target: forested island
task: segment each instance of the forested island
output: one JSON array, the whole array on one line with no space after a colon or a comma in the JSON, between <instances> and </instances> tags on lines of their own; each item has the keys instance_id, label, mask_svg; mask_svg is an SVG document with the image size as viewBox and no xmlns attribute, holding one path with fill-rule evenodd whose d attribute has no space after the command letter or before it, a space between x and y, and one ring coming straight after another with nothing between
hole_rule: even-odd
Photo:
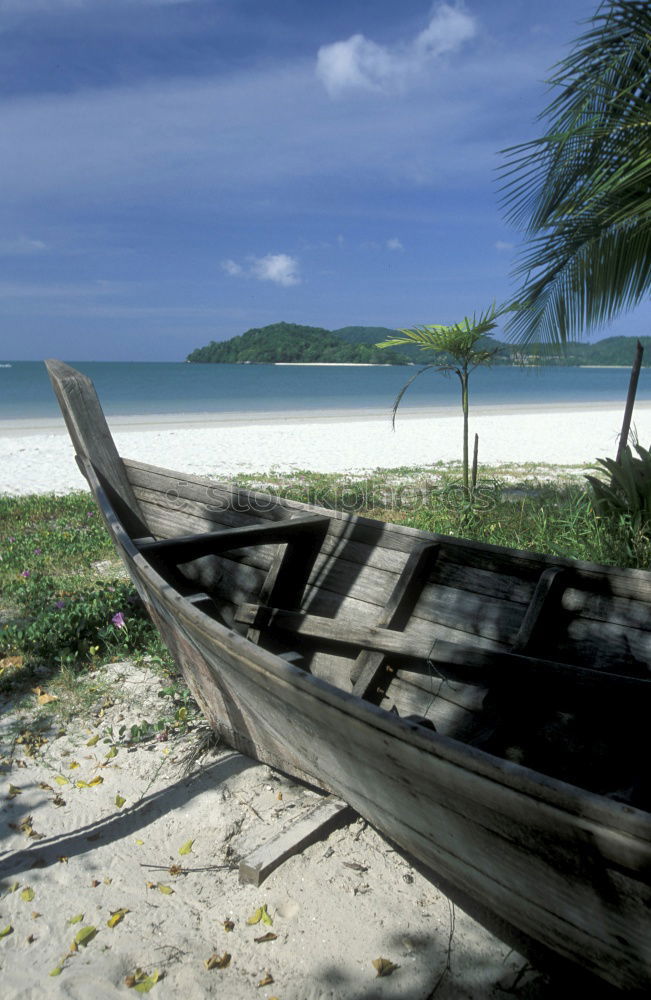
<instances>
[{"instance_id":1,"label":"forested island","mask_svg":"<svg viewBox=\"0 0 651 1000\"><path fill-rule=\"evenodd\" d=\"M371 342L351 342L336 333L325 329L282 322L252 330L223 342L213 342L192 352L187 358L188 362L229 363L328 363L361 364L408 364L410 359L402 352L380 349L375 346L377 341L395 335L395 331L377 328L377 334Z\"/></svg>"},{"instance_id":2,"label":"forested island","mask_svg":"<svg viewBox=\"0 0 651 1000\"><path fill-rule=\"evenodd\" d=\"M444 364L447 359L443 353L436 359L414 345L405 345L397 349L380 349L376 345L395 336L397 330L381 327L351 326L332 331L323 328L280 322L260 328L251 329L241 335L195 349L186 357L189 363L261 364L265 363L344 364L385 364L398 365L426 363L435 359ZM534 364L574 366L631 366L635 353L636 337L617 336L604 339L594 344L571 342L562 349L534 343L524 346L506 343L491 337L485 337L482 346L494 352L493 363L499 365ZM639 337L645 349L643 366L651 366L651 337Z\"/></svg>"}]
</instances>

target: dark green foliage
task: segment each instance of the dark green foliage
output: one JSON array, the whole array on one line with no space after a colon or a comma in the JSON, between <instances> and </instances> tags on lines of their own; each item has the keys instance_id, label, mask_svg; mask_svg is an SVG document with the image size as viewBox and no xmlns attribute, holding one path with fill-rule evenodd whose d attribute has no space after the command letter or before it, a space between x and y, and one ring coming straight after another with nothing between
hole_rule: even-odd
<instances>
[{"instance_id":1,"label":"dark green foliage","mask_svg":"<svg viewBox=\"0 0 651 1000\"><path fill-rule=\"evenodd\" d=\"M147 620L137 595L129 582L107 579L100 582L90 564L115 558L114 550L103 523L88 494L76 493L61 497L51 495L14 498L0 496L0 606L4 623L0 628L0 656L21 655L30 663L84 661L94 652L143 650L155 641L156 633ZM126 627L120 629L110 619L119 612L123 613ZM116 562L114 573L120 572Z\"/></svg>"},{"instance_id":2,"label":"dark green foliage","mask_svg":"<svg viewBox=\"0 0 651 1000\"><path fill-rule=\"evenodd\" d=\"M291 362L314 363L318 362L404 364L408 360L396 352L385 353L379 350L373 344L345 342L335 334L325 329L281 322L257 329L252 329L241 335L219 343L214 341L202 348L197 349L188 355L188 361L207 363L262 363Z\"/></svg>"},{"instance_id":3,"label":"dark green foliage","mask_svg":"<svg viewBox=\"0 0 651 1000\"><path fill-rule=\"evenodd\" d=\"M49 663L70 662L107 651L125 653L146 649L156 634L147 617L140 600L130 583L117 581L70 593L58 594L50 578L27 580L23 614L28 613L29 618L6 625L0 632L0 657L15 654L23 655L30 663L40 662ZM120 612L125 623L119 626L111 620Z\"/></svg>"},{"instance_id":4,"label":"dark green foliage","mask_svg":"<svg viewBox=\"0 0 651 1000\"><path fill-rule=\"evenodd\" d=\"M350 344L376 346L379 342L396 336L397 330L383 327L349 326L332 331L335 335ZM400 349L400 355L415 363L420 362L421 358L417 348L413 345L404 344Z\"/></svg>"},{"instance_id":5,"label":"dark green foliage","mask_svg":"<svg viewBox=\"0 0 651 1000\"><path fill-rule=\"evenodd\" d=\"M651 526L651 452L640 445L635 443L636 458L628 445L624 450L619 463L611 458L598 459L599 470L605 478L586 475L592 489L592 503L597 514L612 521L629 523L633 530L649 534Z\"/></svg>"}]
</instances>

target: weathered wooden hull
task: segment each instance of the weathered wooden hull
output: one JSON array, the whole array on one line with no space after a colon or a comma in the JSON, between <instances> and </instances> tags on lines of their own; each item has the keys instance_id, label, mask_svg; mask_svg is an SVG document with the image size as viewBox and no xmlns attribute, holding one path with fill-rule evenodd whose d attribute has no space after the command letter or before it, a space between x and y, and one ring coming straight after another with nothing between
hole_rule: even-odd
<instances>
[{"instance_id":1,"label":"weathered wooden hull","mask_svg":"<svg viewBox=\"0 0 651 1000\"><path fill-rule=\"evenodd\" d=\"M515 928L534 942L629 992L651 987L651 817L649 813L503 759L451 737L467 730L473 702L483 700L484 687L464 685L443 700L435 732L423 726L435 693L430 674L404 668L392 678L402 705L416 704L420 721L411 721L351 693L350 671L357 653L338 646L311 654L305 670L249 640L234 620L231 628L205 612L158 570L135 540L139 531L159 539L276 518L306 506L243 493L194 477L183 477L133 462L122 463L123 484L119 488L108 478L103 457L82 437L78 421L73 436L83 467L125 565L209 722L233 746L339 796L406 852L507 927ZM406 632L413 638L432 633L447 642L455 631L455 606L463 556L473 565L476 618L470 625L480 650L511 648L523 631L541 571L567 563L454 541L450 556L429 573ZM306 590L302 608L340 622L342 631L363 614L375 626L410 552L435 536L344 515L332 521ZM590 650L602 635L615 637L612 608L626 620L619 637L639 665L649 635L643 609L651 589L647 575L572 564L573 583L588 579L603 603L607 600L610 618L600 633L598 616L578 624L578 648ZM222 602L226 621L234 607L259 596L274 553L266 546L188 562L181 570ZM130 490L138 506L129 510L140 526L128 528L120 508ZM434 617L437 572L448 591ZM575 586L566 603L581 604L581 590ZM562 641L569 650L573 635L564 633ZM285 649L306 649L292 639ZM391 686L381 704L391 702Z\"/></svg>"}]
</instances>

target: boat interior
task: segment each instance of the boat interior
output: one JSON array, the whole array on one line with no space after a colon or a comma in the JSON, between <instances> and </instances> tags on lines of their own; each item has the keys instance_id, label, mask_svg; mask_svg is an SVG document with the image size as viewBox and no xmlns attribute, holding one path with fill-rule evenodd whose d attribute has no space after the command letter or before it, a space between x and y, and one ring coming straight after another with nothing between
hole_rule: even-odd
<instances>
[{"instance_id":1,"label":"boat interior","mask_svg":"<svg viewBox=\"0 0 651 1000\"><path fill-rule=\"evenodd\" d=\"M124 459L124 468L142 519L135 544L167 582L204 613L302 669L409 722L586 789L649 810L651 803L643 743L651 689L650 581L647 574L575 563L422 532L334 511L328 511L199 479Z\"/></svg>"}]
</instances>

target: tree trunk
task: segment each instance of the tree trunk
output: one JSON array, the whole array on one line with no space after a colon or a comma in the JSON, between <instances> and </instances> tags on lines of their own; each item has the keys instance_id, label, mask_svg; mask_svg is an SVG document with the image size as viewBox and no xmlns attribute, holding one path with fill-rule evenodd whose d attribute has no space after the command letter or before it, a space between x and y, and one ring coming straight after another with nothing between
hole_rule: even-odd
<instances>
[{"instance_id":1,"label":"tree trunk","mask_svg":"<svg viewBox=\"0 0 651 1000\"><path fill-rule=\"evenodd\" d=\"M463 417L463 480L464 492L467 500L469 494L469 457L468 434L468 415L469 405L468 382L468 374L467 370L462 370L459 375L461 383L461 390Z\"/></svg>"}]
</instances>

